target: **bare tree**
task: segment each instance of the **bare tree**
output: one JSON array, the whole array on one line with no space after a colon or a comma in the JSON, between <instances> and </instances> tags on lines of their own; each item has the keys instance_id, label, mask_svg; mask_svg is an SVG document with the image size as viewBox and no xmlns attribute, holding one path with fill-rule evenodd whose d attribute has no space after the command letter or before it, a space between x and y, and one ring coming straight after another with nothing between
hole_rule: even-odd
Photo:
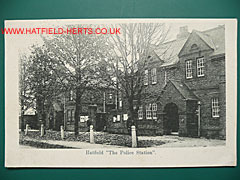
<instances>
[{"instance_id":1,"label":"bare tree","mask_svg":"<svg viewBox=\"0 0 240 180\"><path fill-rule=\"evenodd\" d=\"M79 133L78 126L78 121L81 113L82 99L83 95L89 87L96 87L100 82L98 70L98 64L101 60L105 58L106 50L104 48L105 44L105 40L104 36L93 34L63 34L59 35L54 35L54 37L43 37L44 42L48 49L50 55L54 61L55 66L53 70L62 84L68 91L72 90L75 94L75 118L74 129L76 137ZM77 25L69 25L68 28L84 28L84 25L75 26ZM90 27L93 25L87 25Z\"/></svg>"},{"instance_id":2,"label":"bare tree","mask_svg":"<svg viewBox=\"0 0 240 180\"><path fill-rule=\"evenodd\" d=\"M144 74L145 70L148 66L149 59L149 55L152 54L155 47L158 47L165 42L168 33L168 29L165 24L153 23L130 23L128 24L119 24L121 34L112 34L108 36L108 45L113 48L108 54L109 58L107 63L109 68L111 69L109 72L113 73L116 78L114 79L109 76L109 79L115 86L125 97L127 101L129 113L129 117L127 123L129 128L132 125L137 125L136 117L138 109L138 104L139 104L142 97L142 92L144 85ZM136 100L138 103L134 103Z\"/></svg>"}]
</instances>

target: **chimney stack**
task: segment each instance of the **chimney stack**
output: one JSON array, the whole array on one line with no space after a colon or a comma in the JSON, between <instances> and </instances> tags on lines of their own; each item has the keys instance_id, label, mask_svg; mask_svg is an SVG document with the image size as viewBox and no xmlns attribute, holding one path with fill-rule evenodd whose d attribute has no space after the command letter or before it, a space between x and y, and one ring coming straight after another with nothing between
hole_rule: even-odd
<instances>
[{"instance_id":1,"label":"chimney stack","mask_svg":"<svg viewBox=\"0 0 240 180\"><path fill-rule=\"evenodd\" d=\"M177 34L177 39L184 38L188 37L189 33L188 30L188 26L183 26L179 28L179 34Z\"/></svg>"}]
</instances>

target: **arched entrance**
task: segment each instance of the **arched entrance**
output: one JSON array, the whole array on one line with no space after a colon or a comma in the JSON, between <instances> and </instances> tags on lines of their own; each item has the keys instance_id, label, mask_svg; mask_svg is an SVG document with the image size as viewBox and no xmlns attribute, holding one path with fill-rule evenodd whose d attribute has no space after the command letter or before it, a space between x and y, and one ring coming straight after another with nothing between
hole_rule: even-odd
<instances>
[{"instance_id":1,"label":"arched entrance","mask_svg":"<svg viewBox=\"0 0 240 180\"><path fill-rule=\"evenodd\" d=\"M164 120L164 129L166 134L177 134L179 130L179 119L178 108L176 104L174 103L168 103L164 108L165 117Z\"/></svg>"}]
</instances>

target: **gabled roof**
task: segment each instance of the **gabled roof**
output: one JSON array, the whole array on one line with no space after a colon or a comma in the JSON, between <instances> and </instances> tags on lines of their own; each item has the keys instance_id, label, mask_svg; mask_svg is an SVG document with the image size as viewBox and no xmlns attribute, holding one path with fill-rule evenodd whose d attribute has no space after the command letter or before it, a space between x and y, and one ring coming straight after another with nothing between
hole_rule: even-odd
<instances>
[{"instance_id":1,"label":"gabled roof","mask_svg":"<svg viewBox=\"0 0 240 180\"><path fill-rule=\"evenodd\" d=\"M191 90L190 92L190 90L186 84L180 81L176 80L169 80L179 92L186 100L198 100L198 99L194 94Z\"/></svg>"},{"instance_id":2,"label":"gabled roof","mask_svg":"<svg viewBox=\"0 0 240 180\"><path fill-rule=\"evenodd\" d=\"M214 51L212 55L216 55L225 53L225 27L226 26L223 25L219 26L215 28L207 30L202 32L203 33L210 37L213 42L215 46L215 47Z\"/></svg>"},{"instance_id":3,"label":"gabled roof","mask_svg":"<svg viewBox=\"0 0 240 180\"><path fill-rule=\"evenodd\" d=\"M215 48L215 46L210 36L204 33L199 31L193 30L193 32L195 32L206 44L207 42L207 44L210 48L214 50Z\"/></svg>"},{"instance_id":4,"label":"gabled roof","mask_svg":"<svg viewBox=\"0 0 240 180\"><path fill-rule=\"evenodd\" d=\"M222 25L205 31L199 31L193 30L191 34L196 33L213 51L212 56L217 55L224 54L225 52L225 27L226 26ZM161 67L173 65L179 62L179 58L178 55L182 49L187 40L188 40L189 36L186 38L176 39L172 41L167 42L156 47L155 46L155 50L154 50L159 57L163 62L161 66Z\"/></svg>"},{"instance_id":5,"label":"gabled roof","mask_svg":"<svg viewBox=\"0 0 240 180\"><path fill-rule=\"evenodd\" d=\"M179 61L178 54L182 48L185 43L187 39L188 38L180 38L182 39L178 39L171 41L167 42L156 48L155 52L160 58L160 59L165 62L160 66L167 66L175 64Z\"/></svg>"}]
</instances>

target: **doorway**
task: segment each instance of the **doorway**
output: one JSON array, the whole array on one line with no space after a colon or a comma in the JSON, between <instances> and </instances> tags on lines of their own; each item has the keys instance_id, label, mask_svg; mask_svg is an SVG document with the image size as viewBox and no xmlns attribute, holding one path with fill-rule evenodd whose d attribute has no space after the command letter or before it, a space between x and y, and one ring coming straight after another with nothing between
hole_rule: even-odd
<instances>
[{"instance_id":1,"label":"doorway","mask_svg":"<svg viewBox=\"0 0 240 180\"><path fill-rule=\"evenodd\" d=\"M179 127L179 119L178 108L176 104L174 103L170 103L168 104L164 107L165 117L164 123L165 125L165 130L167 133L168 134L178 135Z\"/></svg>"}]
</instances>

